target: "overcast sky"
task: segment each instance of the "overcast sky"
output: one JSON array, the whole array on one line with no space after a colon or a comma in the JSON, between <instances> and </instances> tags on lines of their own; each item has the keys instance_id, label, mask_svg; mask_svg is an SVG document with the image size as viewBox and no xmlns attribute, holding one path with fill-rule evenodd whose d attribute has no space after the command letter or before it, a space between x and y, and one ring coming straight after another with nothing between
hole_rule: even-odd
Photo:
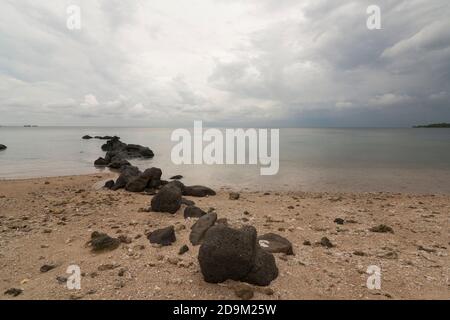
<instances>
[{"instance_id":1,"label":"overcast sky","mask_svg":"<svg viewBox=\"0 0 450 320\"><path fill-rule=\"evenodd\" d=\"M225 126L293 127L300 126L409 126L419 123L450 121L450 4L448 0L312 1L290 0L160 0L47 1L1 0L0 5L0 124L159 126L192 126L192 120L202 120L210 125ZM366 9L372 3L381 7L382 30L368 30ZM81 8L81 30L67 29L67 7L73 3Z\"/></svg>"}]
</instances>

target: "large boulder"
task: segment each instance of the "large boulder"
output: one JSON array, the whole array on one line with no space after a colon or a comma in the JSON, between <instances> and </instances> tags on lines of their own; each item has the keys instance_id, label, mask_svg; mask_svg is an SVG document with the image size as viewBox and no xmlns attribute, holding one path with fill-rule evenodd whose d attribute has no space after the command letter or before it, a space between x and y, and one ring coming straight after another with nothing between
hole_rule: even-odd
<instances>
[{"instance_id":1,"label":"large boulder","mask_svg":"<svg viewBox=\"0 0 450 320\"><path fill-rule=\"evenodd\" d=\"M240 229L234 229L221 224L211 227L206 233L199 251L198 258L201 270L205 281L212 283L218 283L230 279L238 281L243 281L258 285L267 285L278 276L278 272L273 255L262 250L257 243L257 233L255 228L251 226L246 226Z\"/></svg>"},{"instance_id":2,"label":"large boulder","mask_svg":"<svg viewBox=\"0 0 450 320\"><path fill-rule=\"evenodd\" d=\"M7 146L2 144L0 144L0 150L4 150L7 149Z\"/></svg>"},{"instance_id":3,"label":"large boulder","mask_svg":"<svg viewBox=\"0 0 450 320\"><path fill-rule=\"evenodd\" d=\"M173 214L181 207L181 203L182 195L181 191L178 187L171 184L168 184L163 187L160 190L151 200L151 207L153 211L158 212L167 212Z\"/></svg>"},{"instance_id":4,"label":"large boulder","mask_svg":"<svg viewBox=\"0 0 450 320\"><path fill-rule=\"evenodd\" d=\"M148 236L150 243L155 244L159 244L163 246L167 246L172 244L172 243L176 241L175 231L174 230L174 226L170 226L165 228L156 230L150 233Z\"/></svg>"},{"instance_id":5,"label":"large boulder","mask_svg":"<svg viewBox=\"0 0 450 320\"><path fill-rule=\"evenodd\" d=\"M210 195L216 195L216 192L210 188L203 186L196 185L194 186L185 186L183 191L183 195L188 196L200 197L204 197ZM175 181L174 181L170 183L177 182Z\"/></svg>"},{"instance_id":6,"label":"large boulder","mask_svg":"<svg viewBox=\"0 0 450 320\"><path fill-rule=\"evenodd\" d=\"M192 244L195 245L199 245L202 240L205 234L208 230L210 228L214 225L217 219L217 215L215 212L211 212L205 215L204 215L197 220L195 224L191 227L191 232L189 238Z\"/></svg>"},{"instance_id":7,"label":"large boulder","mask_svg":"<svg viewBox=\"0 0 450 320\"><path fill-rule=\"evenodd\" d=\"M266 251L273 253L284 253L287 255L293 255L293 248L291 242L285 238L279 235L272 233L268 233L258 237L259 246Z\"/></svg>"},{"instance_id":8,"label":"large boulder","mask_svg":"<svg viewBox=\"0 0 450 320\"><path fill-rule=\"evenodd\" d=\"M112 250L116 249L120 244L121 243L119 239L110 237L110 236L105 233L102 233L95 231L91 234L91 239L89 242L93 251L96 252Z\"/></svg>"}]
</instances>

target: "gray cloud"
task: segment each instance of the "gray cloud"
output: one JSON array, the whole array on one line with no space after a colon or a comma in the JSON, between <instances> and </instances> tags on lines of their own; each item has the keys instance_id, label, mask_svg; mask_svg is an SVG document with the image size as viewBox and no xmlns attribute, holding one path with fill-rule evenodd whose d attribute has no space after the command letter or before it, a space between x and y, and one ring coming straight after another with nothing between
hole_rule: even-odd
<instances>
[{"instance_id":1,"label":"gray cloud","mask_svg":"<svg viewBox=\"0 0 450 320\"><path fill-rule=\"evenodd\" d=\"M370 1L277 1L273 0L231 1L198 1L194 3L183 3L172 1L64 1L41 3L29 0L3 1L0 5L0 124L36 123L40 124L162 126L190 125L192 120L199 119L219 125L286 126L409 126L417 123L450 120L450 7L446 0ZM366 7L371 4L379 4L382 15L382 29L370 31L366 27ZM71 3L81 7L82 30L66 29L66 8Z\"/></svg>"}]
</instances>

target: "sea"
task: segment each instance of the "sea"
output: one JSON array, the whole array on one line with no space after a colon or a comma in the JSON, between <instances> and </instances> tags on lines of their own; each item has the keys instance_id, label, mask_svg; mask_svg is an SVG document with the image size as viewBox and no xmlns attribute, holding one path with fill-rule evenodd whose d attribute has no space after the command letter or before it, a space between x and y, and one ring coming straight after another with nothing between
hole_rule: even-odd
<instances>
[{"instance_id":1,"label":"sea","mask_svg":"<svg viewBox=\"0 0 450 320\"><path fill-rule=\"evenodd\" d=\"M236 190L259 191L264 190L273 191L354 192L397 192L419 194L450 194L450 129L404 128L290 128L280 129L279 140L279 170L276 175L264 176L260 174L260 165L239 165L235 164L215 165L200 164L178 165L171 160L171 150L178 143L170 140L174 129L166 128L68 127L5 127L0 127L0 144L7 145L7 149L0 152L0 179L24 179L36 177L44 177L78 175L104 172L108 170L94 167L93 162L99 157L104 156L101 146L105 141L96 139L86 140L80 139L87 134L92 136L117 135L124 142L148 146L154 151L155 157L151 159L138 159L129 161L142 169L159 166L163 171L163 179L179 174L184 176L183 181L187 184L201 184L216 188L222 187Z\"/></svg>"}]
</instances>

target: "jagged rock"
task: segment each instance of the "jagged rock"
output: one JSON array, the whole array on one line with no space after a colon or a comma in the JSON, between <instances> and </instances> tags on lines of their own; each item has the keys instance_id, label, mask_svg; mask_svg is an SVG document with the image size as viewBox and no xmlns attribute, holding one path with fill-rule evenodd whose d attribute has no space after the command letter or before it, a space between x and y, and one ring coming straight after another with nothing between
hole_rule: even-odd
<instances>
[{"instance_id":1,"label":"jagged rock","mask_svg":"<svg viewBox=\"0 0 450 320\"><path fill-rule=\"evenodd\" d=\"M184 217L185 219L190 217L193 218L198 218L203 216L207 213L206 212L195 206L189 206L185 208L184 213Z\"/></svg>"},{"instance_id":2,"label":"jagged rock","mask_svg":"<svg viewBox=\"0 0 450 320\"><path fill-rule=\"evenodd\" d=\"M293 249L292 244L290 241L283 237L279 235L272 233L268 233L258 237L259 246L266 251L273 253L284 253L288 255L293 255Z\"/></svg>"},{"instance_id":3,"label":"jagged rock","mask_svg":"<svg viewBox=\"0 0 450 320\"><path fill-rule=\"evenodd\" d=\"M104 187L108 189L111 189L114 185L115 184L114 180L108 180L107 182L106 180Z\"/></svg>"},{"instance_id":4,"label":"jagged rock","mask_svg":"<svg viewBox=\"0 0 450 320\"><path fill-rule=\"evenodd\" d=\"M120 240L116 238L111 237L105 233L102 233L95 231L91 234L91 240L89 241L90 245L91 243L92 251L100 251L113 250L117 248L120 244Z\"/></svg>"},{"instance_id":5,"label":"jagged rock","mask_svg":"<svg viewBox=\"0 0 450 320\"><path fill-rule=\"evenodd\" d=\"M150 243L163 245L164 246L170 245L172 243L176 241L175 231L174 230L174 226L170 226L165 228L156 230L150 233L148 236Z\"/></svg>"},{"instance_id":6,"label":"jagged rock","mask_svg":"<svg viewBox=\"0 0 450 320\"><path fill-rule=\"evenodd\" d=\"M108 164L108 163L104 158L100 157L96 160L95 159L94 165L97 166L107 166Z\"/></svg>"},{"instance_id":7,"label":"jagged rock","mask_svg":"<svg viewBox=\"0 0 450 320\"><path fill-rule=\"evenodd\" d=\"M151 203L151 207L153 211L158 212L166 212L174 214L181 206L181 191L178 187L174 185L169 183L160 189L160 191L152 198Z\"/></svg>"},{"instance_id":8,"label":"jagged rock","mask_svg":"<svg viewBox=\"0 0 450 320\"><path fill-rule=\"evenodd\" d=\"M200 197L204 197L210 195L216 195L216 192L210 188L204 186L200 186L196 185L197 186L185 186L183 191L183 195L188 196Z\"/></svg>"},{"instance_id":9,"label":"jagged rock","mask_svg":"<svg viewBox=\"0 0 450 320\"><path fill-rule=\"evenodd\" d=\"M211 212L199 218L195 224L191 227L191 232L189 237L190 241L193 245L196 245L201 244L200 243L208 229L212 227L216 221L217 219L217 215L215 212Z\"/></svg>"},{"instance_id":10,"label":"jagged rock","mask_svg":"<svg viewBox=\"0 0 450 320\"><path fill-rule=\"evenodd\" d=\"M238 230L222 225L217 225L210 228L206 233L202 244L199 250L198 258L201 271L206 282L217 283L230 279L238 281L243 281L263 286L267 285L278 276L278 272L273 255L261 249L257 243L257 236L256 229L251 226L246 226Z\"/></svg>"}]
</instances>

